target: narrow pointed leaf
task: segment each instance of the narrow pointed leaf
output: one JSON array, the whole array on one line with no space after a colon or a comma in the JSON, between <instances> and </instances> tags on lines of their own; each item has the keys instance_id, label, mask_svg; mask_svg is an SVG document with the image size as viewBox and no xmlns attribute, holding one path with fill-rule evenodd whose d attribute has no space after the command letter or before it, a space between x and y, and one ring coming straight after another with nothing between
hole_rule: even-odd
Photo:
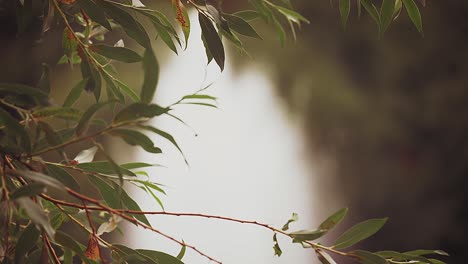
<instances>
[{"instance_id":1,"label":"narrow pointed leaf","mask_svg":"<svg viewBox=\"0 0 468 264\"><path fill-rule=\"evenodd\" d=\"M319 229L328 230L329 230L333 229L336 225L340 223L341 221L345 216L348 211L348 208L344 208L342 209L341 209L329 217L323 222L320 224Z\"/></svg>"},{"instance_id":2,"label":"narrow pointed leaf","mask_svg":"<svg viewBox=\"0 0 468 264\"><path fill-rule=\"evenodd\" d=\"M23 197L20 198L15 201L22 207L33 222L43 228L49 238L53 239L54 237L55 231L52 227L49 221L48 217L42 208L41 208L34 202L29 198Z\"/></svg>"},{"instance_id":3,"label":"narrow pointed leaf","mask_svg":"<svg viewBox=\"0 0 468 264\"><path fill-rule=\"evenodd\" d=\"M94 21L98 23L105 28L110 31L112 31L111 25L110 24L107 18L106 18L104 10L92 0L77 0L79 5L89 17L90 18Z\"/></svg>"},{"instance_id":4,"label":"narrow pointed leaf","mask_svg":"<svg viewBox=\"0 0 468 264\"><path fill-rule=\"evenodd\" d=\"M417 29L422 35L423 32L423 28L421 15L419 9L414 1L415 0L403 0L403 3L410 18L413 23Z\"/></svg>"},{"instance_id":5,"label":"narrow pointed leaf","mask_svg":"<svg viewBox=\"0 0 468 264\"><path fill-rule=\"evenodd\" d=\"M152 48L146 49L143 57L143 61L144 79L142 89L140 95L141 101L147 103L152 102L154 94L155 94L157 86L159 79L159 64L155 55Z\"/></svg>"},{"instance_id":6,"label":"narrow pointed leaf","mask_svg":"<svg viewBox=\"0 0 468 264\"><path fill-rule=\"evenodd\" d=\"M388 264L388 263L385 258L382 257L378 255L367 251L361 250L358 250L351 252L358 257L360 263L365 264Z\"/></svg>"},{"instance_id":7,"label":"narrow pointed leaf","mask_svg":"<svg viewBox=\"0 0 468 264\"><path fill-rule=\"evenodd\" d=\"M316 250L317 257L322 264L337 264L329 254L322 250Z\"/></svg>"},{"instance_id":8,"label":"narrow pointed leaf","mask_svg":"<svg viewBox=\"0 0 468 264\"><path fill-rule=\"evenodd\" d=\"M351 3L349 2L352 0L339 0L339 9L341 17L341 20L343 28L346 28L346 26L350 12Z\"/></svg>"},{"instance_id":9,"label":"narrow pointed leaf","mask_svg":"<svg viewBox=\"0 0 468 264\"><path fill-rule=\"evenodd\" d=\"M87 111L83 114L75 130L76 135L80 136L86 132L89 126L91 120L97 112L99 110L109 102L105 102L107 103L97 103L89 107Z\"/></svg>"},{"instance_id":10,"label":"narrow pointed leaf","mask_svg":"<svg viewBox=\"0 0 468 264\"><path fill-rule=\"evenodd\" d=\"M140 55L134 51L128 48L122 47L118 47L110 46L102 44L96 44L91 46L90 47L91 50L110 59L112 59L128 63L132 63L141 61L141 59L142 59Z\"/></svg>"},{"instance_id":11,"label":"narrow pointed leaf","mask_svg":"<svg viewBox=\"0 0 468 264\"><path fill-rule=\"evenodd\" d=\"M23 197L32 197L40 194L44 192L45 192L46 185L42 183L35 182L22 186L11 193L10 199L17 199Z\"/></svg>"},{"instance_id":12,"label":"narrow pointed leaf","mask_svg":"<svg viewBox=\"0 0 468 264\"><path fill-rule=\"evenodd\" d=\"M225 54L223 45L219 36L211 21L203 14L199 13L199 21L202 31L202 35L204 36L206 43L206 47L210 52L216 62L219 66L222 72L224 70L225 58Z\"/></svg>"},{"instance_id":13,"label":"narrow pointed leaf","mask_svg":"<svg viewBox=\"0 0 468 264\"><path fill-rule=\"evenodd\" d=\"M382 218L378 219L370 219L357 224L349 229L338 238L335 243L333 247L339 249L343 249L351 246L371 236L380 230L386 222L388 218Z\"/></svg>"},{"instance_id":14,"label":"narrow pointed leaf","mask_svg":"<svg viewBox=\"0 0 468 264\"><path fill-rule=\"evenodd\" d=\"M230 28L231 29L243 35L255 38L262 39L251 25L246 21L242 18L236 15L224 14L224 17L227 21Z\"/></svg>"},{"instance_id":15,"label":"narrow pointed leaf","mask_svg":"<svg viewBox=\"0 0 468 264\"><path fill-rule=\"evenodd\" d=\"M69 93L66 98L63 104L64 107L69 107L73 106L76 101L78 100L88 81L88 79L83 79L74 86Z\"/></svg>"},{"instance_id":16,"label":"narrow pointed leaf","mask_svg":"<svg viewBox=\"0 0 468 264\"><path fill-rule=\"evenodd\" d=\"M115 170L115 168L110 162L106 161L95 161L97 162L93 162L81 163L77 164L76 167L90 173L100 173L108 175L118 174ZM118 168L121 174L123 175L132 176L136 176L133 172L127 169L123 168L119 166Z\"/></svg>"},{"instance_id":17,"label":"narrow pointed leaf","mask_svg":"<svg viewBox=\"0 0 468 264\"><path fill-rule=\"evenodd\" d=\"M134 103L125 108L118 113L114 118L113 122L116 124L128 121L136 121L142 118L150 118L161 115L168 112L169 110L168 108L164 108L158 105L154 104Z\"/></svg>"},{"instance_id":18,"label":"narrow pointed leaf","mask_svg":"<svg viewBox=\"0 0 468 264\"><path fill-rule=\"evenodd\" d=\"M68 187L74 190L79 192L80 190L80 186L72 176L65 170L58 166L50 164L46 164L49 176L53 177Z\"/></svg>"},{"instance_id":19,"label":"narrow pointed leaf","mask_svg":"<svg viewBox=\"0 0 468 264\"><path fill-rule=\"evenodd\" d=\"M157 147L155 147L152 141L145 135L140 132L132 130L122 129L117 129L110 132L109 132L111 135L119 137L123 139L127 144L135 146L137 145L142 147L142 148L148 152L157 154L158 153L162 153L161 149Z\"/></svg>"}]
</instances>

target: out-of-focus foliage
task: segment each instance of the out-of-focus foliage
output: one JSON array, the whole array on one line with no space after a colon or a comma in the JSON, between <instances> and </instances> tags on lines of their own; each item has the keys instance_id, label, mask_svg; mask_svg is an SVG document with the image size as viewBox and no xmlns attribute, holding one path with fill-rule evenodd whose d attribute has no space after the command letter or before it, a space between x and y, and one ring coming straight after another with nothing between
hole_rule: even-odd
<instances>
[{"instance_id":1,"label":"out-of-focus foliage","mask_svg":"<svg viewBox=\"0 0 468 264\"><path fill-rule=\"evenodd\" d=\"M146 124L149 119L165 115L173 116L171 112L178 104L191 104L216 107L216 98L204 93L205 88L182 98L169 106L162 106L152 103L157 86L160 66L152 46L152 37L143 24L149 22L168 48L177 53L187 45L191 22L186 12L189 7L197 10L208 62L214 61L223 71L225 63L224 39L234 44L239 50L244 51L240 35L262 39L249 22L258 17L275 27L281 41L285 40L284 24L289 25L294 35L295 28L310 21L294 10L288 0L275 1L255 0L250 1L252 10L244 10L231 14L224 13L220 1L190 1L173 0L173 14L167 14L148 8L141 1L81 0L55 0L45 1L19 0L14 5L18 37L27 30L38 15L42 18L41 35L60 27L63 55L58 63L80 68L82 80L73 85L64 102L58 104L51 101L49 73L55 69L44 64L42 75L34 85L10 82L0 82L0 100L1 208L1 260L5 263L72 263L75 257L85 263L181 263L186 247L213 261L221 263L191 245L172 237L153 227L146 218L147 214L186 215L218 219L256 225L274 231L274 248L276 256L282 254L276 235L280 234L290 237L293 242L314 250L322 263L335 263L329 252L350 258L363 263L444 263L438 260L423 257L430 254L447 255L442 251L423 250L401 253L392 251L372 252L361 250L342 251L378 232L388 219L372 219L359 223L342 234L333 245L327 246L312 241L324 236L339 223L348 210L342 209L325 220L317 229L287 232L291 223L298 220L295 214L280 230L257 222L208 215L142 211L140 207L123 188L124 182L134 185L147 193L164 209L158 196L165 194L162 184L153 181L142 168L155 165L139 162L117 164L98 141L103 136L118 137L131 146L139 146L149 153L158 154L163 152L144 132L152 132L169 141L182 153L181 149L171 134ZM129 248L125 246L108 242L101 235L118 231L123 220L164 236L182 247L178 255L174 256L158 251ZM404 7L418 30L422 32L421 16L413 0L395 1L384 1L379 12L372 1L357 2L357 8L364 7L383 33ZM121 80L113 62L140 63L144 74L142 87L138 92ZM121 39L114 43L105 42L108 33L120 28L131 39L140 45L142 52L127 48ZM75 223L89 235L86 246L62 230L65 222ZM71 159L66 149L69 145L90 142L95 146L79 153L75 158ZM75 104L85 92L92 94L96 102L83 110L76 108ZM98 198L81 190L77 177L85 178L98 192ZM350 1L339 1L343 26L348 21L351 5ZM97 118L99 111L108 108L116 112L110 121ZM50 152L58 152L60 159L50 160L44 155ZM182 38L168 17L170 15L183 33ZM106 159L95 161L94 156L99 151ZM43 12L35 13L38 4Z\"/></svg>"}]
</instances>

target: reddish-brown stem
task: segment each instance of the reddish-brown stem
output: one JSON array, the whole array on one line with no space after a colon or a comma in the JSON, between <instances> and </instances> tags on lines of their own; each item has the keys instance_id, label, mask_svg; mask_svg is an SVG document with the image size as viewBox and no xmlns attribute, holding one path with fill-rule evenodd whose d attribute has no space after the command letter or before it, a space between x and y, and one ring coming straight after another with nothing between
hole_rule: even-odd
<instances>
[{"instance_id":1,"label":"reddish-brown stem","mask_svg":"<svg viewBox=\"0 0 468 264\"><path fill-rule=\"evenodd\" d=\"M42 234L42 235L44 242L46 245L49 251L52 256L55 263L57 264L61 264L61 263L56 253L51 244L47 235L44 231Z\"/></svg>"},{"instance_id":2,"label":"reddish-brown stem","mask_svg":"<svg viewBox=\"0 0 468 264\"><path fill-rule=\"evenodd\" d=\"M99 207L101 207L110 213L117 215L132 223L136 225L152 231L180 245L191 249L209 260L219 264L223 263L213 258L199 250L195 247L166 234L146 224L142 223L136 219L118 210L109 207L101 203L97 199L90 198L68 188L66 188L67 192L73 196L80 199L96 205Z\"/></svg>"}]
</instances>

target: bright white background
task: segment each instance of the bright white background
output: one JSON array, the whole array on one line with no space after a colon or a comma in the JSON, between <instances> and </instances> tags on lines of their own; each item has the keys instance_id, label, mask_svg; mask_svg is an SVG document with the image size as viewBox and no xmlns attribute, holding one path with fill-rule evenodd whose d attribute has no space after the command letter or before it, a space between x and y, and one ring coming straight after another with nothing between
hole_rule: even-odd
<instances>
[{"instance_id":1,"label":"bright white background","mask_svg":"<svg viewBox=\"0 0 468 264\"><path fill-rule=\"evenodd\" d=\"M272 85L264 73L254 68L248 69L242 74L234 76L228 62L224 72L220 74L216 65L205 66L206 60L198 28L193 28L188 50L163 65L156 98L158 104L167 105L211 82L216 81L206 92L219 98L219 109L191 105L177 107L174 113L189 124L189 128L168 117L159 118L152 124L170 133L175 137L190 163L190 167L186 166L181 156L173 146L162 138L152 137L163 150L164 155L153 155L136 148L120 154L120 162L135 160L161 164L167 167L149 169L152 180L167 185L168 198L163 198L166 211L205 213L258 221L281 227L294 211L299 213L300 221L293 229L312 228L320 222L315 209L319 207L313 186L314 173L308 165L299 125L284 113L280 102L274 94ZM284 254L281 258L273 256L272 232L261 227L204 219L164 216L148 217L155 228L195 246L209 255L227 264L242 263L251 264L290 263L313 263L313 252L291 244L288 238L279 237ZM129 226L125 239L130 246L159 250L174 254L179 251L180 246L147 231ZM145 210L161 210L150 196L137 194L138 199ZM209 261L191 250L186 250L185 263L209 263ZM123 149L114 144L115 149Z\"/></svg>"}]
</instances>

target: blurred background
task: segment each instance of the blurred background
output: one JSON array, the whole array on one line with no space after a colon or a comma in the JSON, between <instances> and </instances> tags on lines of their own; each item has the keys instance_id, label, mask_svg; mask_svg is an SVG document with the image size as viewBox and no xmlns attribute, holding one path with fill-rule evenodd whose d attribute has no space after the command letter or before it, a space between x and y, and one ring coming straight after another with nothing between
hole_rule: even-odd
<instances>
[{"instance_id":1,"label":"blurred background","mask_svg":"<svg viewBox=\"0 0 468 264\"><path fill-rule=\"evenodd\" d=\"M168 211L202 212L257 220L281 226L293 212L299 213L300 222L292 227L297 229L315 227L323 218L342 207L350 207L350 214L339 229L343 230L355 223L368 218L388 216L390 220L380 233L357 246L371 250L391 249L405 251L417 248L444 249L452 255L447 263L463 263L467 256L465 237L467 233L467 205L466 196L468 164L468 106L467 71L468 1L427 1L427 6L421 9L424 26L424 38L419 34L404 12L380 40L376 25L366 13L358 20L354 4L347 30L342 30L337 4L331 8L329 1L292 1L295 8L312 22L298 31L298 42L289 41L282 47L271 27L259 21L254 23L264 41L242 39L251 56L241 56L231 47L228 51L228 66L222 75L214 65L206 66L204 50L199 39L199 29L194 27L188 50L176 57L158 40L155 45L163 69L156 102L165 105L214 81L207 92L219 97L219 110L193 106L176 109L191 128L169 120L155 120L157 125L174 134L190 163L188 168L182 158L169 144L160 143L167 154L160 156L146 156L117 142L107 142L117 160L124 162L136 158L167 166L150 171L157 181L168 185L168 196L164 201ZM272 257L271 233L254 227L196 219L160 217L151 219L153 224L213 255L227 263L315 263L313 256L296 245L290 246L288 240L279 240L285 254L280 258ZM32 82L40 72L40 59L45 57L53 61L57 47L53 47L62 33L50 33L41 45L51 45L47 52L28 46L30 42L11 39L6 31L2 32L0 77L2 81ZM60 67L54 70L54 90L59 104L79 77L79 72ZM124 238L134 246L159 248L177 254L178 248L152 236L147 238L128 227L133 236ZM119 66L123 77L135 86L140 83L139 68ZM244 9L247 1L225 1L223 6L226 13ZM188 252L187 263L209 263L205 259ZM148 197L141 196L145 209L160 210ZM26 68L21 62L22 58L33 58ZM110 37L107 41L114 42L119 38Z\"/></svg>"}]
</instances>

